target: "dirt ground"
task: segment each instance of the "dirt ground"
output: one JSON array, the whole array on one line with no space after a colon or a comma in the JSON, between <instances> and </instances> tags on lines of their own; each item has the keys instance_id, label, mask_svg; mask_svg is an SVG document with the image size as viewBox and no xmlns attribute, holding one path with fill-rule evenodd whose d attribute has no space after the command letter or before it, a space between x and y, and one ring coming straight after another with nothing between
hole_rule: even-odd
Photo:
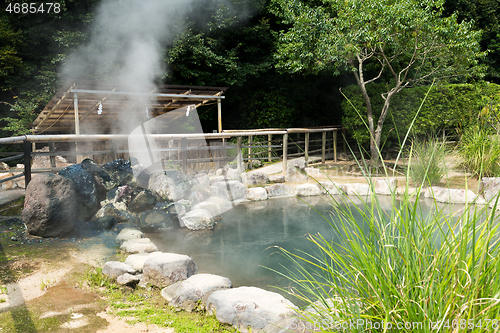
<instances>
[{"instance_id":1,"label":"dirt ground","mask_svg":"<svg viewBox=\"0 0 500 333\"><path fill-rule=\"evenodd\" d=\"M81 280L85 270L95 266L100 266L114 255L115 251L102 236L99 240L81 239L71 239L48 240L24 235L18 216L0 216L0 288L0 333L9 332L23 333L28 332L90 332L109 333L126 332L137 333L141 332L172 333L173 329L168 329L142 323L131 325L126 320L111 315L105 301L102 297L81 285ZM10 237L17 237L18 241L12 241Z\"/></svg>"}]
</instances>

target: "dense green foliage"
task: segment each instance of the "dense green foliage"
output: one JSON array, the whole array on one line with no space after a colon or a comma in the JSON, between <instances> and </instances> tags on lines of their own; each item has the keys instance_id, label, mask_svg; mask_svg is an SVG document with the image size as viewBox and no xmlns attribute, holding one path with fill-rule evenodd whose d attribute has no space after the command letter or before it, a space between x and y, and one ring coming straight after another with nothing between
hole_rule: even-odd
<instances>
[{"instance_id":1,"label":"dense green foliage","mask_svg":"<svg viewBox=\"0 0 500 333\"><path fill-rule=\"evenodd\" d=\"M480 61L489 67L486 76L486 80L500 84L500 2L496 0L446 0L444 6L444 15L450 15L453 13L457 13L459 20L465 19L473 22L476 29L482 29L481 44L482 51L488 51L487 57Z\"/></svg>"},{"instance_id":2,"label":"dense green foliage","mask_svg":"<svg viewBox=\"0 0 500 333\"><path fill-rule=\"evenodd\" d=\"M498 97L500 93L500 85L491 84L462 84L442 85L433 87L429 93L411 130L411 135L420 137L446 130L449 135L461 134L462 130L476 123L482 110L486 107L493 108L498 108ZM382 131L382 140L387 146L397 145L407 132L428 89L427 87L416 87L403 90L393 98L388 114L388 119ZM369 133L365 125L367 121L366 108L358 86L353 85L345 88L343 92L348 100L342 102L343 114L343 124L363 146L367 148L369 144ZM384 83L370 85L367 89L373 103L374 113L377 117L385 100L380 96L386 88ZM358 110L360 115L353 107Z\"/></svg>"},{"instance_id":3,"label":"dense green foliage","mask_svg":"<svg viewBox=\"0 0 500 333\"><path fill-rule=\"evenodd\" d=\"M473 23L465 21L457 22L457 15L443 16L443 0L429 0L424 2L412 0L393 1L389 0L323 0L318 2L278 0L272 0L273 10L292 28L280 33L277 54L277 65L281 68L298 72L307 71L316 72L327 69L338 72L343 66L353 73L366 105L367 125L370 135L370 153L373 160L378 161L382 130L392 98L406 87L430 82L434 79L449 78L476 75L481 76L484 70L475 60L485 55L479 48L480 31L473 31ZM377 118L373 116L373 110L370 98L366 91L368 85L380 78L384 79L383 105Z\"/></svg>"},{"instance_id":4,"label":"dense green foliage","mask_svg":"<svg viewBox=\"0 0 500 333\"><path fill-rule=\"evenodd\" d=\"M358 40L378 37L397 22L404 25L404 20L414 17L414 12L391 11L383 14L391 24L367 25L362 30L352 28L363 24L366 17L356 22L343 8L331 7L342 3L334 1L197 0L191 10L176 18L177 34L172 40L161 41L163 73L156 79L164 83L202 85L229 86L223 105L223 128L292 127L298 126L339 125L342 115L340 104L343 99L337 88L355 83L355 78L342 61L331 62L332 52L341 50L326 47L331 40L327 38L331 27L344 33L340 38ZM0 13L0 136L29 133L30 124L61 84L61 67L68 62L69 55L89 43L94 37L107 38L103 27L95 24L101 0L61 0L61 13L28 14ZM484 31L481 38L481 48L491 50L486 59L480 63L489 66L487 78L496 79L498 71L498 2L481 0L467 1L446 1L442 15L448 17L457 10L459 21L465 19ZM97 74L89 63L84 65L80 77L92 79L105 79L112 75L115 64ZM208 107L199 111L204 129L209 132L216 127L216 109ZM377 16L384 3L365 3L352 13ZM339 11L336 27L320 24L334 9ZM375 61L364 68L366 76L375 77L378 72ZM388 89L394 85L394 79L384 73L379 79ZM391 41L393 47L403 47L411 41L400 37ZM109 40L107 44L118 50L123 40ZM381 105L374 100L375 117ZM295 59L292 65L286 65L285 59ZM289 45L281 39L290 36ZM316 47L324 40L324 48ZM399 57L401 64L408 59ZM452 46L459 46L456 39ZM103 51L95 48L95 54ZM6 4L16 2L7 0Z\"/></svg>"}]
</instances>

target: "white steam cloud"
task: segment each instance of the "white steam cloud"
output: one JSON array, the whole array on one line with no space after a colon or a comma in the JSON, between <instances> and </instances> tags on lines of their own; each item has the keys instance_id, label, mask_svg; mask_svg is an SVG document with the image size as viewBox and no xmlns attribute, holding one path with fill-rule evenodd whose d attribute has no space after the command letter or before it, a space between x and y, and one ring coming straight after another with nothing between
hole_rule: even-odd
<instances>
[{"instance_id":1,"label":"white steam cloud","mask_svg":"<svg viewBox=\"0 0 500 333\"><path fill-rule=\"evenodd\" d=\"M88 44L80 48L70 55L62 71L62 76L66 79L76 79L84 77L99 80L104 80L109 83L127 87L131 91L149 92L154 89L155 83L165 71L165 63L162 58L164 46L172 41L183 29L183 19L199 0L104 0L96 10L97 14L92 27L91 39ZM127 133L140 123L147 119L146 113L135 110L122 110L123 114L115 125L114 132ZM142 98L126 101L131 107L140 105L143 112L149 101Z\"/></svg>"}]
</instances>

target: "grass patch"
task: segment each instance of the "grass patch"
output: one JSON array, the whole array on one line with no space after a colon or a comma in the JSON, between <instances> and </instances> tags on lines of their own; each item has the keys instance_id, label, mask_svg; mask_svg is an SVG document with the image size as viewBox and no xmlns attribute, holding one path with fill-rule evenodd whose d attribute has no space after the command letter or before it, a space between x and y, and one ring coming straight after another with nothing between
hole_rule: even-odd
<instances>
[{"instance_id":1,"label":"grass patch","mask_svg":"<svg viewBox=\"0 0 500 333\"><path fill-rule=\"evenodd\" d=\"M169 306L167 301L161 295L159 289L155 288L146 289L140 288L133 288L118 286L114 280L104 275L101 268L93 268L85 272L82 281L90 288L105 296L107 302L111 309L111 313L119 317L128 318L128 324L140 323L153 324L163 327L170 327L174 328L176 332L222 332L238 332L235 329L227 325L219 323L214 316L206 316L204 312L196 312L190 313L177 310Z\"/></svg>"},{"instance_id":2,"label":"grass patch","mask_svg":"<svg viewBox=\"0 0 500 333\"><path fill-rule=\"evenodd\" d=\"M432 138L424 142L416 140L412 143L410 154L412 157L410 172L410 177L417 186L433 186L439 184L442 178L445 176L446 172L445 158L447 151L445 143L435 138Z\"/></svg>"},{"instance_id":3,"label":"grass patch","mask_svg":"<svg viewBox=\"0 0 500 333\"><path fill-rule=\"evenodd\" d=\"M24 201L25 197L24 196L14 201L13 202L0 207L0 216L12 216L21 215L23 207L24 207Z\"/></svg>"},{"instance_id":4,"label":"grass patch","mask_svg":"<svg viewBox=\"0 0 500 333\"><path fill-rule=\"evenodd\" d=\"M476 126L468 129L462 134L458 149L458 153L463 159L462 165L467 171L472 173L476 178L487 177L495 177L500 175L500 139L498 135L490 135L491 131L486 130L483 126Z\"/></svg>"}]
</instances>

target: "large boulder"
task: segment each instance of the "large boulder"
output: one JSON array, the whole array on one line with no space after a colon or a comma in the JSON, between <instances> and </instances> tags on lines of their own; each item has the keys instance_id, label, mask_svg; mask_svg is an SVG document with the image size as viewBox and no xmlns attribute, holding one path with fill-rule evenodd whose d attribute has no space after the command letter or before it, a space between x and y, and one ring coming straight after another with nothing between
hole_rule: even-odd
<instances>
[{"instance_id":1,"label":"large boulder","mask_svg":"<svg viewBox=\"0 0 500 333\"><path fill-rule=\"evenodd\" d=\"M102 273L112 278L116 278L121 275L127 273L131 274L135 274L136 270L132 267L129 265L122 262L116 261L109 261L105 263L103 268Z\"/></svg>"},{"instance_id":2,"label":"large boulder","mask_svg":"<svg viewBox=\"0 0 500 333\"><path fill-rule=\"evenodd\" d=\"M305 169L307 165L306 161L305 160L300 158L301 159L296 159L292 160L287 163L286 180L288 182L293 182L300 183L305 182L308 180L308 176Z\"/></svg>"},{"instance_id":3,"label":"large boulder","mask_svg":"<svg viewBox=\"0 0 500 333\"><path fill-rule=\"evenodd\" d=\"M192 190L195 191L200 191L202 192L211 190L210 189L210 177L205 173L199 173L194 176L194 177L192 181Z\"/></svg>"},{"instance_id":4,"label":"large boulder","mask_svg":"<svg viewBox=\"0 0 500 333\"><path fill-rule=\"evenodd\" d=\"M138 225L143 231L150 232L160 230L165 230L173 228L174 224L172 217L168 214L159 210L150 210L144 212L140 214L138 221Z\"/></svg>"},{"instance_id":5,"label":"large boulder","mask_svg":"<svg viewBox=\"0 0 500 333\"><path fill-rule=\"evenodd\" d=\"M212 214L208 210L204 209L193 209L183 216L180 220L181 227L185 227L191 230L195 230L212 229L216 223L215 222Z\"/></svg>"},{"instance_id":6,"label":"large boulder","mask_svg":"<svg viewBox=\"0 0 500 333\"><path fill-rule=\"evenodd\" d=\"M215 314L217 319L221 322L232 325L241 331L245 331L250 327L254 330L259 330L270 324L275 323L295 313L298 308L280 294L253 287L240 287L233 289L219 290L214 292L207 297L206 306L209 314Z\"/></svg>"},{"instance_id":7,"label":"large boulder","mask_svg":"<svg viewBox=\"0 0 500 333\"><path fill-rule=\"evenodd\" d=\"M139 239L143 237L143 233L139 230L130 228L125 228L120 231L120 233L116 236L115 241L118 243L122 243L126 241L135 239Z\"/></svg>"},{"instance_id":8,"label":"large boulder","mask_svg":"<svg viewBox=\"0 0 500 333\"><path fill-rule=\"evenodd\" d=\"M259 171L252 171L254 172L249 172L245 174L246 185L249 186L264 184L268 183L269 181L269 177L266 173Z\"/></svg>"},{"instance_id":9,"label":"large boulder","mask_svg":"<svg viewBox=\"0 0 500 333\"><path fill-rule=\"evenodd\" d=\"M432 198L438 202L449 203L458 203L462 204L467 203L476 203L483 204L486 202L482 197L478 196L473 192L469 190L461 189L452 189L437 187L435 186L427 188L424 194L424 198Z\"/></svg>"},{"instance_id":10,"label":"large boulder","mask_svg":"<svg viewBox=\"0 0 500 333\"><path fill-rule=\"evenodd\" d=\"M316 196L321 194L321 191L319 187L315 184L305 183L306 184L302 184L295 186L294 191L295 189L295 194L300 197L312 196Z\"/></svg>"},{"instance_id":11,"label":"large boulder","mask_svg":"<svg viewBox=\"0 0 500 333\"><path fill-rule=\"evenodd\" d=\"M121 247L119 248L126 252L134 254L135 253L149 253L158 251L158 249L154 243L148 238L140 238L138 239L134 239L128 240L122 243Z\"/></svg>"},{"instance_id":12,"label":"large boulder","mask_svg":"<svg viewBox=\"0 0 500 333\"><path fill-rule=\"evenodd\" d=\"M138 253L129 255L124 262L126 264L130 266L134 269L139 272L143 271L144 264L147 259L151 258L151 256L159 254L162 254L162 252L158 252L144 253Z\"/></svg>"},{"instance_id":13,"label":"large boulder","mask_svg":"<svg viewBox=\"0 0 500 333\"><path fill-rule=\"evenodd\" d=\"M103 187L107 191L108 191L115 187L119 186L116 180L111 177L111 175L91 159L84 159L80 164L83 169L89 172L93 175L97 185Z\"/></svg>"},{"instance_id":14,"label":"large boulder","mask_svg":"<svg viewBox=\"0 0 500 333\"><path fill-rule=\"evenodd\" d=\"M107 163L100 167L110 175L114 182L121 186L126 185L133 186L131 187L136 187L136 180L132 170L130 161L125 160L121 159L117 159L117 160Z\"/></svg>"},{"instance_id":15,"label":"large boulder","mask_svg":"<svg viewBox=\"0 0 500 333\"><path fill-rule=\"evenodd\" d=\"M94 221L99 218L105 216L113 216L117 222L127 222L125 221L135 222L135 218L127 209L127 205L123 202L113 202L107 204L103 207L97 211L93 218Z\"/></svg>"},{"instance_id":16,"label":"large boulder","mask_svg":"<svg viewBox=\"0 0 500 333\"><path fill-rule=\"evenodd\" d=\"M285 176L281 175L269 175L269 182L274 183L284 183L285 181Z\"/></svg>"},{"instance_id":17,"label":"large boulder","mask_svg":"<svg viewBox=\"0 0 500 333\"><path fill-rule=\"evenodd\" d=\"M176 170L167 170L165 171L152 174L149 180L148 189L157 194L161 198L166 201L177 201L183 199L187 199L189 195L192 186L191 182L186 175Z\"/></svg>"},{"instance_id":18,"label":"large boulder","mask_svg":"<svg viewBox=\"0 0 500 333\"><path fill-rule=\"evenodd\" d=\"M485 177L481 179L479 186L479 194L483 196L486 201L490 202L490 204L495 204L496 199L500 193L500 177Z\"/></svg>"},{"instance_id":19,"label":"large boulder","mask_svg":"<svg viewBox=\"0 0 500 333\"><path fill-rule=\"evenodd\" d=\"M28 233L36 236L47 237L57 237L66 234L72 230L77 216L77 194L74 183L67 178L54 174L47 173L38 175L33 178L26 189L24 208L22 214L22 219L26 226Z\"/></svg>"},{"instance_id":20,"label":"large boulder","mask_svg":"<svg viewBox=\"0 0 500 333\"><path fill-rule=\"evenodd\" d=\"M198 269L195 263L189 256L185 255L170 253L165 253L152 256L144 262L143 271L143 283L149 283L158 287L165 287L179 281L185 280L191 276L198 273Z\"/></svg>"},{"instance_id":21,"label":"large boulder","mask_svg":"<svg viewBox=\"0 0 500 333\"><path fill-rule=\"evenodd\" d=\"M230 279L218 275L208 274L195 274L187 279L171 285L163 289L161 294L168 301L171 306L189 311L194 310L208 293L216 290L232 288L232 283Z\"/></svg>"},{"instance_id":22,"label":"large boulder","mask_svg":"<svg viewBox=\"0 0 500 333\"><path fill-rule=\"evenodd\" d=\"M388 178L389 177L377 177L372 179L374 184L375 193L379 194L380 195L391 195L396 193L397 183L397 178L392 177Z\"/></svg>"},{"instance_id":23,"label":"large boulder","mask_svg":"<svg viewBox=\"0 0 500 333\"><path fill-rule=\"evenodd\" d=\"M128 206L128 209L132 212L140 212L153 209L155 206L157 202L156 198L150 190L142 190L134 197L132 199Z\"/></svg>"},{"instance_id":24,"label":"large boulder","mask_svg":"<svg viewBox=\"0 0 500 333\"><path fill-rule=\"evenodd\" d=\"M216 216L222 213L223 212L223 208L217 203L212 201L203 201L193 206L192 210L200 209L204 209L208 211L212 216Z\"/></svg>"},{"instance_id":25,"label":"large boulder","mask_svg":"<svg viewBox=\"0 0 500 333\"><path fill-rule=\"evenodd\" d=\"M213 183L211 187L211 192L212 196L216 196L233 201L240 199L244 199L246 196L247 189L245 185L238 181L234 180L224 180Z\"/></svg>"},{"instance_id":26,"label":"large boulder","mask_svg":"<svg viewBox=\"0 0 500 333\"><path fill-rule=\"evenodd\" d=\"M268 195L266 189L261 187L256 187L254 188L249 188L247 191L247 199L254 201L259 201L266 200L268 199Z\"/></svg>"},{"instance_id":27,"label":"large boulder","mask_svg":"<svg viewBox=\"0 0 500 333\"><path fill-rule=\"evenodd\" d=\"M90 220L100 207L99 206L97 187L92 174L84 169L79 163L74 165L71 165L61 170L58 174L69 179L74 183L77 194L78 206L78 215L79 219L86 221Z\"/></svg>"},{"instance_id":28,"label":"large boulder","mask_svg":"<svg viewBox=\"0 0 500 333\"><path fill-rule=\"evenodd\" d=\"M283 184L273 184L275 185L270 185L265 187L266 190L269 198L274 197L287 197L292 196L294 195L294 191L290 186Z\"/></svg>"},{"instance_id":29,"label":"large boulder","mask_svg":"<svg viewBox=\"0 0 500 333\"><path fill-rule=\"evenodd\" d=\"M318 188L319 187L322 194L335 195L345 194L344 193L344 186L340 184L336 183L332 181L322 181L317 184Z\"/></svg>"},{"instance_id":30,"label":"large boulder","mask_svg":"<svg viewBox=\"0 0 500 333\"><path fill-rule=\"evenodd\" d=\"M357 183L348 183L343 185L344 190L347 195L358 196L366 196L371 195L372 191L371 192L371 187L369 184Z\"/></svg>"}]
</instances>

